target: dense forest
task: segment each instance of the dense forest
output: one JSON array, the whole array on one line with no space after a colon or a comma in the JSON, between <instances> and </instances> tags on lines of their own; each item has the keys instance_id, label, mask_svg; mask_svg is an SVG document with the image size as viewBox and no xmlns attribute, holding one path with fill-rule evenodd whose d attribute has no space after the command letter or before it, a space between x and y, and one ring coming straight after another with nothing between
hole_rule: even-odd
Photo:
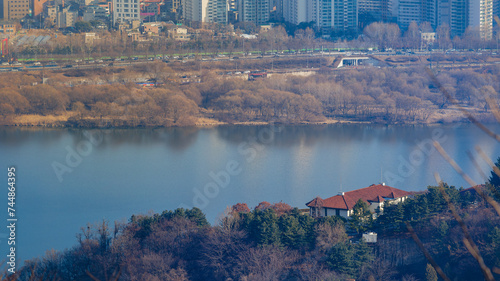
<instances>
[{"instance_id":1,"label":"dense forest","mask_svg":"<svg viewBox=\"0 0 500 281\"><path fill-rule=\"evenodd\" d=\"M498 93L500 89L500 66L489 66L478 69L442 70L430 75L423 67L346 69L339 71L323 71L306 77L297 75L273 74L270 78L250 81L238 77L221 75L215 71L202 71L189 76L172 69L162 61L125 68L56 72L3 74L0 83L0 123L6 125L72 126L85 127L187 126L199 124L201 120L212 120L209 122L267 122L271 121L287 123L320 122L336 120L365 121L383 123L421 123L454 122L464 120L463 115L457 110L457 106L464 107L481 121L493 121L491 100L498 104ZM145 88L135 83L137 76L152 82L157 87ZM195 83L181 83L186 77L191 78ZM42 77L46 78L46 83L42 84ZM450 96L445 97L443 90Z\"/></svg>"},{"instance_id":2,"label":"dense forest","mask_svg":"<svg viewBox=\"0 0 500 281\"><path fill-rule=\"evenodd\" d=\"M348 220L338 217L314 218L282 202L273 204L264 201L251 210L243 202L227 208L224 215L216 225L210 226L200 209L178 209L157 214L135 215L125 224L116 223L112 227L105 221L83 227L77 237L77 243L73 248L60 252L50 251L43 257L27 261L22 269L7 280L346 280L350 278L357 280L437 280L436 267L451 280L481 280L483 275L480 267L463 241L475 241L478 254L496 277L500 277L500 215L497 202L500 188L500 177L493 171L487 184L467 189L458 189L443 183L438 186L429 186L426 191L415 193L403 203L385 206L384 211L375 217L370 213L366 202L359 200L354 209L353 216ZM378 232L377 243L367 243L359 236L366 231ZM430 258L425 257L419 247L426 249ZM500 169L500 157L495 165Z\"/></svg>"}]
</instances>

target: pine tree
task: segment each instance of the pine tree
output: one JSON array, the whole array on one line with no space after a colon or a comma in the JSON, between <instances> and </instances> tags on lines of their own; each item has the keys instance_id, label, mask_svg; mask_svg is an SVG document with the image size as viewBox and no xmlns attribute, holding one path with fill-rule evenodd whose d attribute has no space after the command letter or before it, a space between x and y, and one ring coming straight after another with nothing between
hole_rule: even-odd
<instances>
[{"instance_id":1,"label":"pine tree","mask_svg":"<svg viewBox=\"0 0 500 281\"><path fill-rule=\"evenodd\" d=\"M359 199L353 208L352 213L348 222L351 229L357 233L362 233L371 228L373 221L373 216L369 209L368 205L364 200Z\"/></svg>"},{"instance_id":2,"label":"pine tree","mask_svg":"<svg viewBox=\"0 0 500 281\"><path fill-rule=\"evenodd\" d=\"M331 249L326 261L327 265L333 270L338 273L342 274L346 274L352 276L354 275L357 269L354 260L354 256L355 252L351 244L345 243L338 243Z\"/></svg>"},{"instance_id":3,"label":"pine tree","mask_svg":"<svg viewBox=\"0 0 500 281\"><path fill-rule=\"evenodd\" d=\"M489 182L489 186L488 186L494 197L498 200L500 200L500 176L493 170L492 169L491 174L488 184ZM497 167L500 171L500 156L497 160L497 162L495 163L496 169Z\"/></svg>"}]
</instances>

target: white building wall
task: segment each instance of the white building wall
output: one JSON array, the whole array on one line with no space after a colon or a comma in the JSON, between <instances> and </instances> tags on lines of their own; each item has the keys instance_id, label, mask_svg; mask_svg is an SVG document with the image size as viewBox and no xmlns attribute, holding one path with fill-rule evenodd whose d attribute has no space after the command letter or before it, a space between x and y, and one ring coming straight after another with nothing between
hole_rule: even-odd
<instances>
[{"instance_id":1,"label":"white building wall","mask_svg":"<svg viewBox=\"0 0 500 281\"><path fill-rule=\"evenodd\" d=\"M421 7L421 0L401 0L398 4L398 23L402 29L406 29L413 20L418 23L422 22L420 14L422 14Z\"/></svg>"},{"instance_id":2,"label":"white building wall","mask_svg":"<svg viewBox=\"0 0 500 281\"><path fill-rule=\"evenodd\" d=\"M474 28L478 30L482 39L487 40L491 40L493 31L493 0L469 0L469 14L468 16L469 20L468 24L470 28Z\"/></svg>"},{"instance_id":3,"label":"white building wall","mask_svg":"<svg viewBox=\"0 0 500 281\"><path fill-rule=\"evenodd\" d=\"M202 0L202 8L204 13L202 13L202 22L208 22L227 23L227 15L229 8L229 2L226 0Z\"/></svg>"},{"instance_id":4,"label":"white building wall","mask_svg":"<svg viewBox=\"0 0 500 281\"><path fill-rule=\"evenodd\" d=\"M127 22L135 20L141 20L140 15L140 7L139 0L113 0L113 23L119 22Z\"/></svg>"},{"instance_id":5,"label":"white building wall","mask_svg":"<svg viewBox=\"0 0 500 281\"><path fill-rule=\"evenodd\" d=\"M305 0L283 0L283 17L285 21L298 25L302 22L307 22L311 21L308 16L307 9L309 1Z\"/></svg>"}]
</instances>

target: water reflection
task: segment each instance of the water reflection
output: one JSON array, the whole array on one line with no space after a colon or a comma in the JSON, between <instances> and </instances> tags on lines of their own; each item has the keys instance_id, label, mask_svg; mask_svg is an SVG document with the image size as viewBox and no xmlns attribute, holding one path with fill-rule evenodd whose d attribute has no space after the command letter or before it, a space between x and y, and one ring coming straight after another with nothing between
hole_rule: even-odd
<instances>
[{"instance_id":1,"label":"water reflection","mask_svg":"<svg viewBox=\"0 0 500 281\"><path fill-rule=\"evenodd\" d=\"M91 130L22 128L0 128L0 160L3 166L15 164L20 170L19 212L23 229L18 236L24 243L19 253L25 259L41 254L52 247L60 250L73 245L75 233L88 222L95 222L103 218L113 221L129 218L133 214L177 208L182 203L192 206L196 190L203 193L206 185L215 181L209 174L224 171L230 161L237 162L242 172L230 178L230 183L215 196L211 197L204 211L211 222L229 205L242 201L253 207L262 201L277 202L281 201L302 208L307 201L319 195L324 198L337 194L340 190L347 191L381 181L381 171L390 172L403 179L392 186L406 190L421 190L434 183L433 173L437 171L445 181L456 186L467 186L437 152L427 154L421 164L414 166L415 171L406 175L399 172L402 159L408 160L412 152L418 148L418 143L431 137L436 130L446 139L442 144L446 151L478 182L482 181L467 157L466 151L478 144L492 158L500 157L500 145L472 125L424 126L334 125L283 126L278 132L276 124L273 138L266 137L263 143L258 137L273 130L271 126L221 126L213 128L154 128ZM81 142L89 140L87 133L103 133L102 142L92 148L99 152L82 156L80 165L68 166L73 170L64 174L64 181L58 181L51 164L55 161L67 166L68 148L77 149ZM241 144L248 150L253 139L261 145L253 158L240 150ZM5 173L0 173L0 182L6 182ZM494 131L500 132L500 125L491 126ZM489 169L483 162L482 169L489 174ZM52 233L57 233L61 239L55 239Z\"/></svg>"},{"instance_id":2,"label":"water reflection","mask_svg":"<svg viewBox=\"0 0 500 281\"><path fill-rule=\"evenodd\" d=\"M0 144L5 145L18 145L24 142L35 141L42 144L54 142L69 136L74 144L88 139L84 132L94 133L99 132L105 136L103 147L127 144L144 145L149 144L164 143L170 148L177 150L184 150L195 143L201 131L215 131L220 139L236 145L252 139L257 139L264 130L275 130L273 141L266 144L273 146L313 145L320 142L330 142L343 143L355 141L364 143L374 141L392 143L412 143L430 137L433 129L437 126L413 125L388 125L354 124L304 125L273 125L249 126L244 125L232 126L219 126L211 129L193 127L177 128L150 128L128 129L91 129L87 130L77 129L62 129L6 127L0 128ZM482 133L470 124L463 125L446 125L438 127L446 134L455 134L457 129L464 128ZM495 129L499 125L490 125Z\"/></svg>"},{"instance_id":3,"label":"water reflection","mask_svg":"<svg viewBox=\"0 0 500 281\"><path fill-rule=\"evenodd\" d=\"M7 146L17 146L27 142L36 142L39 144L49 144L60 141L65 138L69 138L68 144L75 146L82 141L89 141L89 135L95 135L99 140L102 139L97 146L101 149L111 146L130 145L143 145L165 143L169 148L181 151L186 149L196 141L200 129L195 127L181 128L152 128L130 129L90 129L86 130L69 128L67 129L31 128L5 127L0 129L0 144Z\"/></svg>"}]
</instances>

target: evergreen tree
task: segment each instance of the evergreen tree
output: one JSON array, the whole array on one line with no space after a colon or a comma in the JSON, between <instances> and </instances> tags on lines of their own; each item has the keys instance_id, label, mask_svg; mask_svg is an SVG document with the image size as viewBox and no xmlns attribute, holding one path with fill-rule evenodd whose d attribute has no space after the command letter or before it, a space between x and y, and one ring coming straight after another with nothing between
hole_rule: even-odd
<instances>
[{"instance_id":1,"label":"evergreen tree","mask_svg":"<svg viewBox=\"0 0 500 281\"><path fill-rule=\"evenodd\" d=\"M204 213L198 208L194 207L190 210L187 210L186 213L186 217L190 220L197 224L197 226L201 227L205 226L209 226L209 224Z\"/></svg>"},{"instance_id":2,"label":"evergreen tree","mask_svg":"<svg viewBox=\"0 0 500 281\"><path fill-rule=\"evenodd\" d=\"M305 246L305 230L301 227L297 218L289 215L282 215L279 220L279 227L281 234L280 240L284 245L294 249L298 249Z\"/></svg>"},{"instance_id":3,"label":"evergreen tree","mask_svg":"<svg viewBox=\"0 0 500 281\"><path fill-rule=\"evenodd\" d=\"M165 219L170 220L174 218L184 218L188 219L197 224L197 226L201 227L205 226L209 226L209 224L205 216L205 214L198 208L194 207L191 209L178 208L173 211L165 210L160 216L156 215L154 215L160 219Z\"/></svg>"},{"instance_id":4,"label":"evergreen tree","mask_svg":"<svg viewBox=\"0 0 500 281\"><path fill-rule=\"evenodd\" d=\"M372 250L364 240L361 240L355 247L355 256L354 263L355 267L359 270L361 268L370 264L373 260L373 255Z\"/></svg>"},{"instance_id":5,"label":"evergreen tree","mask_svg":"<svg viewBox=\"0 0 500 281\"><path fill-rule=\"evenodd\" d=\"M366 243L361 241L360 243L356 244L352 244L348 242L342 243L338 243L334 246L333 246L328 255L326 262L327 265L337 273L349 275L350 277L357 278L359 273L362 272L361 268L368 266L373 260L373 254L371 249Z\"/></svg>"},{"instance_id":6,"label":"evergreen tree","mask_svg":"<svg viewBox=\"0 0 500 281\"><path fill-rule=\"evenodd\" d=\"M361 233L367 230L372 227L373 221L373 216L371 212L367 203L360 199L359 199L353 208L352 213L348 222L351 230L357 233Z\"/></svg>"},{"instance_id":7,"label":"evergreen tree","mask_svg":"<svg viewBox=\"0 0 500 281\"><path fill-rule=\"evenodd\" d=\"M491 249L492 255L491 255L493 260L496 267L500 267L500 228L496 226L492 229L488 235L490 242Z\"/></svg>"},{"instance_id":8,"label":"evergreen tree","mask_svg":"<svg viewBox=\"0 0 500 281\"><path fill-rule=\"evenodd\" d=\"M442 187L438 186L428 186L428 193L426 194L430 211L436 213L444 211L448 208L447 203L442 193L441 188L442 188L449 198L451 202L458 202L459 196L458 190L454 186L450 186L444 182Z\"/></svg>"},{"instance_id":9,"label":"evergreen tree","mask_svg":"<svg viewBox=\"0 0 500 281\"><path fill-rule=\"evenodd\" d=\"M423 195L421 195L417 197L417 204L416 202L417 207L417 211L416 215L417 219L419 219L426 218L431 212L429 205L429 202L427 196Z\"/></svg>"},{"instance_id":10,"label":"evergreen tree","mask_svg":"<svg viewBox=\"0 0 500 281\"><path fill-rule=\"evenodd\" d=\"M403 203L400 203L396 205L393 212L393 218L394 230L397 232L401 231L403 229L404 225L405 218L404 217L404 208Z\"/></svg>"},{"instance_id":11,"label":"evergreen tree","mask_svg":"<svg viewBox=\"0 0 500 281\"><path fill-rule=\"evenodd\" d=\"M255 217L250 226L251 228L249 232L255 242L259 245L280 245L279 229L277 223L278 219L276 214L274 210L270 209L267 209L263 211L255 210Z\"/></svg>"},{"instance_id":12,"label":"evergreen tree","mask_svg":"<svg viewBox=\"0 0 500 281\"><path fill-rule=\"evenodd\" d=\"M494 197L498 200L500 200L500 178L494 170L492 170L491 173L491 175L489 179L489 185L488 187L493 194ZM495 163L496 169L497 167L500 171L500 156L497 160L497 162Z\"/></svg>"},{"instance_id":13,"label":"evergreen tree","mask_svg":"<svg viewBox=\"0 0 500 281\"><path fill-rule=\"evenodd\" d=\"M352 277L356 272L356 268L354 262L354 251L352 245L348 243L338 243L331 249L327 258L326 262L329 267L336 272L342 274L346 274Z\"/></svg>"}]
</instances>

